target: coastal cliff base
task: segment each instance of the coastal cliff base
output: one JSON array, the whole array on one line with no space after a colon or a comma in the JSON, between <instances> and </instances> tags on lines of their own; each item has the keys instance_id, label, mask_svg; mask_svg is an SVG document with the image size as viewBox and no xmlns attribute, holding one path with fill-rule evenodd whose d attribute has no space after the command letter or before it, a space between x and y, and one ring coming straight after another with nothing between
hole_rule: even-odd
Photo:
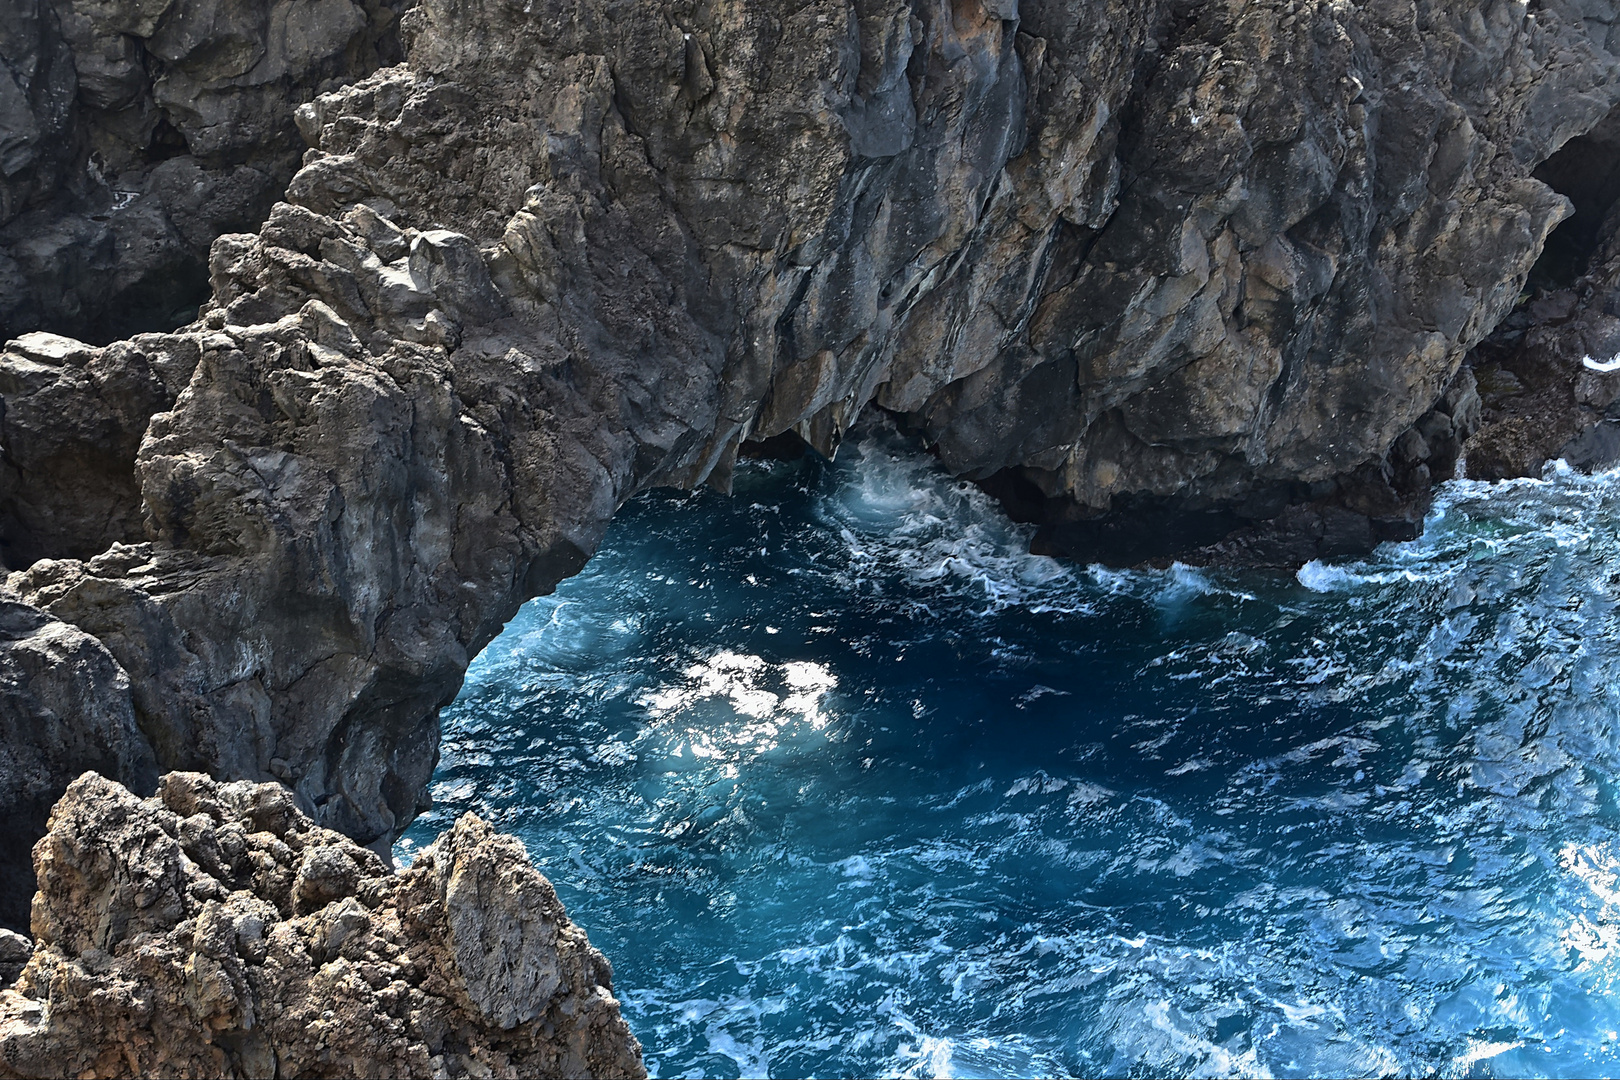
<instances>
[{"instance_id":1,"label":"coastal cliff base","mask_svg":"<svg viewBox=\"0 0 1620 1080\"><path fill-rule=\"evenodd\" d=\"M549 882L531 866L521 844L468 814L396 875L375 853L309 821L278 784L217 783L195 773L163 776L156 797L144 800L99 775L87 773L73 783L51 814L49 831L33 850L40 889L33 902L34 948L12 986L0 992L0 1077L240 1077L307 1076L645 1077L640 1047L620 1016L608 962L567 917ZM20 959L22 938L12 933L0 940L0 974Z\"/></svg>"}]
</instances>

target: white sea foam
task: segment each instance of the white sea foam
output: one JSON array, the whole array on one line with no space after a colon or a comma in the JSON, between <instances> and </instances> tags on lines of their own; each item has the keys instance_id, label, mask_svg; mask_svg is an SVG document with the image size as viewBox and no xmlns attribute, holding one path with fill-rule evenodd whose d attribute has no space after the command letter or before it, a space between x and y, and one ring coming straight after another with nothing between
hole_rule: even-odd
<instances>
[{"instance_id":1,"label":"white sea foam","mask_svg":"<svg viewBox=\"0 0 1620 1080\"><path fill-rule=\"evenodd\" d=\"M765 723L747 726L748 732L774 734L786 718L796 716L816 729L825 725L827 717L822 708L823 698L837 686L837 679L826 665L817 662L797 661L774 664L757 655L722 650L681 670L681 679L644 691L637 699L652 720L660 720L690 709L696 703L711 699L725 699L736 715Z\"/></svg>"},{"instance_id":2,"label":"white sea foam","mask_svg":"<svg viewBox=\"0 0 1620 1080\"><path fill-rule=\"evenodd\" d=\"M1079 600L1074 569L1054 558L1029 554L1031 529L1011 523L989 497L971 484L952 479L930 460L888 433L869 434L839 457L839 486L823 501L821 512L844 539L855 571L868 576L897 574L917 586L941 587L987 600L992 608L1045 602L1071 607Z\"/></svg>"},{"instance_id":3,"label":"white sea foam","mask_svg":"<svg viewBox=\"0 0 1620 1080\"><path fill-rule=\"evenodd\" d=\"M768 1077L772 1075L769 1059L765 1053L763 1039L757 1037L746 1044L740 1043L733 1035L728 1027L717 1023L710 1025L706 1033L710 1051L728 1058L736 1063L742 1077Z\"/></svg>"},{"instance_id":4,"label":"white sea foam","mask_svg":"<svg viewBox=\"0 0 1620 1080\"><path fill-rule=\"evenodd\" d=\"M1325 564L1318 560L1313 559L1301 566L1296 576L1300 584L1311 591L1319 593L1328 593L1344 586L1361 583L1364 579L1341 566Z\"/></svg>"},{"instance_id":5,"label":"white sea foam","mask_svg":"<svg viewBox=\"0 0 1620 1080\"><path fill-rule=\"evenodd\" d=\"M438 822L475 808L521 831L576 916L613 955L626 1013L663 1075L769 1073L999 1076L1141 1072L1183 1076L1564 1074L1614 1071L1620 958L1620 860L1614 853L1612 776L1620 774L1619 484L1552 466L1540 479L1446 485L1422 538L1268 584L1214 570L1102 571L1032 559L994 506L918 459L890 460L881 441L839 464L815 501L817 543L768 619L781 635L749 637L769 570L750 564L745 602L726 608L692 566L619 568L646 595L686 597L644 613L609 590L593 610L580 589L535 605L475 698L448 711ZM871 640L952 641L931 670L872 669ZM1091 663L1124 657L1117 683ZM1018 611L1063 611L1060 619L1020 620Z\"/></svg>"},{"instance_id":6,"label":"white sea foam","mask_svg":"<svg viewBox=\"0 0 1620 1080\"><path fill-rule=\"evenodd\" d=\"M1451 1074L1458 1076L1469 1075L1476 1064L1525 1046L1524 1040L1504 1041L1493 1041L1479 1040L1471 1042L1468 1048L1453 1059Z\"/></svg>"}]
</instances>

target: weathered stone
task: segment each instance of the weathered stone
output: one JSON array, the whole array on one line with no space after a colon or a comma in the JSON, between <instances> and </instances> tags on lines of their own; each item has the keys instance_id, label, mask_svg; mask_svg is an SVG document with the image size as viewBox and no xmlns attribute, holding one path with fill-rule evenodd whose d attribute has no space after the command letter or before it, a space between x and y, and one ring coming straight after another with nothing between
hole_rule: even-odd
<instances>
[{"instance_id":1,"label":"weathered stone","mask_svg":"<svg viewBox=\"0 0 1620 1080\"><path fill-rule=\"evenodd\" d=\"M350 81L399 58L397 18L405 0L369 0L365 8L345 0L17 0L0 13L0 339L41 327L101 341L145 330L165 330L190 321L207 290L205 263L209 243L224 232L257 227L296 169L303 147L292 118L296 107L335 82Z\"/></svg>"},{"instance_id":2,"label":"weathered stone","mask_svg":"<svg viewBox=\"0 0 1620 1080\"><path fill-rule=\"evenodd\" d=\"M948 467L1027 507L1051 547L1075 553L1100 536L1125 563L1195 551L1245 562L1340 556L1412 533L1426 488L1475 453L1479 403L1461 358L1510 310L1566 201L1531 175L1538 163L1609 114L1620 90L1604 4L1452 9L1434 3L1037 1L1013 4L761 3L733 9L620 0L575 4L427 0L408 18L409 62L313 98L295 116L312 148L258 234L222 235L209 253L213 299L185 331L135 341L155 377L141 394L97 395L91 369L139 370L115 345L78 366L19 359L6 369L13 561L3 592L97 636L129 676L135 711L161 766L286 783L319 823L383 846L415 815L437 753L436 710L455 695L467 664L523 602L579 568L624 500L652 485L725 485L742 446L790 433L826 453L873 402L925 437ZM169 80L260 70L258 12L231 6L163 39ZM199 92L196 123L224 140L241 118ZM336 879L313 864L304 884L314 904ZM1555 304L1560 329L1596 324ZM48 409L74 415L61 433L45 429Z\"/></svg>"},{"instance_id":3,"label":"weathered stone","mask_svg":"<svg viewBox=\"0 0 1620 1080\"><path fill-rule=\"evenodd\" d=\"M1588 471L1609 467L1620 461L1620 421L1604 420L1593 425L1561 448L1558 456L1576 468Z\"/></svg>"},{"instance_id":4,"label":"weathered stone","mask_svg":"<svg viewBox=\"0 0 1620 1080\"><path fill-rule=\"evenodd\" d=\"M0 991L0 1077L91 1076L263 1077L273 1075L374 1076L644 1077L640 1049L618 1012L608 963L565 914L550 884L531 866L521 845L468 814L398 875L365 848L310 823L279 785L218 784L198 774L169 774L155 797L143 801L109 780L89 772L69 786L35 852L40 891L33 907L34 945L12 989ZM318 903L305 888L312 865L343 866ZM27 939L0 933L0 966L13 963Z\"/></svg>"},{"instance_id":5,"label":"weathered stone","mask_svg":"<svg viewBox=\"0 0 1620 1080\"><path fill-rule=\"evenodd\" d=\"M195 366L196 349L177 349L166 343L150 354L139 338L100 348L55 335L34 332L9 343L0 353L0 395L6 406L0 425L0 555L9 566L26 566L47 555L87 558L107 550L114 542L143 540L140 499L134 471L136 453L152 415L171 406Z\"/></svg>"},{"instance_id":6,"label":"weathered stone","mask_svg":"<svg viewBox=\"0 0 1620 1080\"><path fill-rule=\"evenodd\" d=\"M0 839L0 920L15 928L26 928L34 884L28 848L43 832L48 811L69 782L89 768L117 778L138 790L150 790L157 778L153 752L136 725L127 676L97 638L21 603L0 602L0 820L7 825ZM0 966L6 961L0 948Z\"/></svg>"},{"instance_id":7,"label":"weathered stone","mask_svg":"<svg viewBox=\"0 0 1620 1080\"><path fill-rule=\"evenodd\" d=\"M1043 0L1016 5L676 5L427 0L407 20L410 60L308 101L292 115L313 148L258 232L219 236L208 255L213 299L184 331L39 360L25 343L4 356L6 595L95 635L128 675L134 711L161 767L284 782L318 823L383 846L416 814L437 755L437 709L454 697L468 663L522 603L583 565L619 504L651 485L725 484L742 446L790 434L827 453L872 402L927 439L946 465L1024 507L1056 552L1109 543L1121 563L1178 555L1267 563L1344 555L1412 532L1429 483L1486 459L1495 383L1481 365L1487 422L1461 359L1511 308L1566 202L1532 175L1544 158L1606 117L1620 93L1608 6L1333 2L1161 3ZM162 221L130 202L131 226L60 217L28 239L29 275L134 235L155 258L223 228L236 201L210 189L276 172L232 139L288 137L288 70L322 70L326 37L298 32L293 7L132 1L84 8L84 16L172 56L153 93L194 153L152 170ZM1598 301L1541 304L1562 333L1599 335ZM311 906L346 888L339 865L286 871ZM308 7L309 28L363 35L346 0ZM498 937L529 949L521 927Z\"/></svg>"},{"instance_id":8,"label":"weathered stone","mask_svg":"<svg viewBox=\"0 0 1620 1080\"><path fill-rule=\"evenodd\" d=\"M1560 456L1579 469L1610 468L1618 458L1614 421L1620 414L1620 374L1604 370L1620 353L1620 174L1614 155L1620 143L1620 109L1588 134L1571 140L1536 172L1570 195L1577 212L1554 233L1531 275L1526 298L1470 356L1483 398L1482 426L1464 446L1468 476L1488 480L1540 475L1546 460Z\"/></svg>"}]
</instances>

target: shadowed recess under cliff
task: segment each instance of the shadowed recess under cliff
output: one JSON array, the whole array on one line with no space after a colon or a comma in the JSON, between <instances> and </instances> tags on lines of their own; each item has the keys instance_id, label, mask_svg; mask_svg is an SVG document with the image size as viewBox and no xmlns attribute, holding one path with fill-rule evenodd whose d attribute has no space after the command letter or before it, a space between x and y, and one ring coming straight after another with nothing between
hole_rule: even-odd
<instances>
[{"instance_id":1,"label":"shadowed recess under cliff","mask_svg":"<svg viewBox=\"0 0 1620 1080\"><path fill-rule=\"evenodd\" d=\"M626 508L586 571L525 610L476 662L450 711L432 810L399 845L406 857L467 808L522 836L573 912L614 959L617 984L654 1076L1388 1075L1593 1076L1616 1070L1620 840L1613 778L1620 774L1619 478L1551 470L1545 479L1447 485L1421 539L1338 568L1311 563L1294 580L1207 571L1106 572L1027 555L1027 538L980 495L889 438L861 438L830 465L815 460L743 466L732 498L652 494Z\"/></svg>"}]
</instances>

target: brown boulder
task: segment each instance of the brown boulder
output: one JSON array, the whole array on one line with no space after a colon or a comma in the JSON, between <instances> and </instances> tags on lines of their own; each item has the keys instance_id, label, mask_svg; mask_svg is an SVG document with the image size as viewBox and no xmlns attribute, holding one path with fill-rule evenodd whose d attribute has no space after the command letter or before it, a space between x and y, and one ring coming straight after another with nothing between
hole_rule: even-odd
<instances>
[{"instance_id":1,"label":"brown boulder","mask_svg":"<svg viewBox=\"0 0 1620 1080\"><path fill-rule=\"evenodd\" d=\"M277 784L217 783L199 774L169 773L154 798L141 800L116 783L89 772L69 786L34 853L40 884L33 911L34 951L14 986L0 992L0 1076L351 1077L403 1076L644 1077L640 1047L625 1025L611 990L611 967L564 911L548 881L531 866L520 843L468 814L397 875L375 853L310 822Z\"/></svg>"}]
</instances>

